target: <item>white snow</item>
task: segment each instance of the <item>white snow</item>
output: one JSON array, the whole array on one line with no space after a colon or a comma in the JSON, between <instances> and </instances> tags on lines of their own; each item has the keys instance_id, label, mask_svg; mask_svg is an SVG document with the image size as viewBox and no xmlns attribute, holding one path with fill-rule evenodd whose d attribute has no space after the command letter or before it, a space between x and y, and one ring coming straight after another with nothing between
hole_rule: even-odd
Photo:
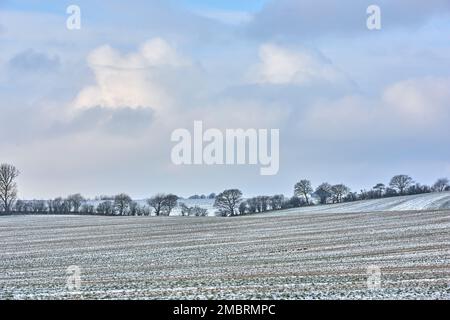
<instances>
[{"instance_id":1,"label":"white snow","mask_svg":"<svg viewBox=\"0 0 450 320\"><path fill-rule=\"evenodd\" d=\"M206 217L112 217L88 216L0 216L0 299L252 299L450 299L450 210L370 212L345 213L344 208L341 212L289 212L230 218ZM81 288L75 293L66 289L67 267L73 265L81 267ZM381 288L369 290L367 267L376 265L381 269ZM416 204L433 203L436 199L432 201L413 197ZM392 207L406 204L397 201Z\"/></svg>"}]
</instances>

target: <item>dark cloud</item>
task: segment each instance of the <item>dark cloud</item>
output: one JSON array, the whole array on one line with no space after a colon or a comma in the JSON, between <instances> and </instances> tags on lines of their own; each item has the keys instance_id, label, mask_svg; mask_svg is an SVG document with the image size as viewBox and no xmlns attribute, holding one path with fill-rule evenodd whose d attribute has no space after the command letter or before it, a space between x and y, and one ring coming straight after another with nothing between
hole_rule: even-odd
<instances>
[{"instance_id":1,"label":"dark cloud","mask_svg":"<svg viewBox=\"0 0 450 320\"><path fill-rule=\"evenodd\" d=\"M58 56L49 56L48 54L35 51L34 49L28 49L19 53L9 60L9 65L12 69L28 72L44 72L53 71L57 70L60 66L60 60Z\"/></svg>"},{"instance_id":2,"label":"dark cloud","mask_svg":"<svg viewBox=\"0 0 450 320\"><path fill-rule=\"evenodd\" d=\"M381 9L382 29L398 26L409 26L420 25L431 17L440 14L450 14L450 0L431 0L427 1L417 0L398 0L394 1L386 0L361 0L357 1L351 0L336 1L332 0L317 0L313 2L302 0L272 0L256 15L254 20L249 26L248 33L261 38L295 36L306 38L323 35L334 35L351 34L368 31L366 25L367 16L366 11L369 5L377 4Z\"/></svg>"}]
</instances>

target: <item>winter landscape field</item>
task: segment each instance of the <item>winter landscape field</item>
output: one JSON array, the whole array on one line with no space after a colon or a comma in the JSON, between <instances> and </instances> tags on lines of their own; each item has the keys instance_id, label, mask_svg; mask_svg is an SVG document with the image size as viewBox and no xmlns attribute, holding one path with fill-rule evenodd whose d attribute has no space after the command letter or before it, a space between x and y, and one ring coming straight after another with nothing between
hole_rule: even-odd
<instances>
[{"instance_id":1,"label":"winter landscape field","mask_svg":"<svg viewBox=\"0 0 450 320\"><path fill-rule=\"evenodd\" d=\"M450 209L450 192L442 192L440 193L434 193L395 197L370 200L366 200L343 203L324 205L320 205L309 207L296 208L288 210L277 211L263 214L266 216L271 215L278 216L287 214L288 215L298 213L316 212L341 213L364 212L394 211L411 210L423 210ZM214 216L216 211L213 205L215 199L188 199L184 200L180 200L180 203L185 203L190 206L198 206L207 209L210 216ZM179 214L179 208L175 208L174 214ZM145 201L139 201L140 204L145 205Z\"/></svg>"},{"instance_id":2,"label":"winter landscape field","mask_svg":"<svg viewBox=\"0 0 450 320\"><path fill-rule=\"evenodd\" d=\"M321 206L232 218L206 217L111 217L89 216L0 216L0 299L274 299L450 299L450 209L442 209L449 204L449 193L393 198L349 204L346 213L345 205ZM81 287L74 291L67 288L67 269L70 265L80 268ZM379 267L380 273L380 287L368 287L369 271Z\"/></svg>"}]
</instances>

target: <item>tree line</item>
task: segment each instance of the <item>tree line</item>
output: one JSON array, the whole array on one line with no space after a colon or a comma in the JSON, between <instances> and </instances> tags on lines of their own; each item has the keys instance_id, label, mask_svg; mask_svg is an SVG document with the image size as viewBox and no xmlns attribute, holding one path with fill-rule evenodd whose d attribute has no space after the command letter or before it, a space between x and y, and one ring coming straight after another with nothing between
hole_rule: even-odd
<instances>
[{"instance_id":1,"label":"tree line","mask_svg":"<svg viewBox=\"0 0 450 320\"><path fill-rule=\"evenodd\" d=\"M387 186L382 183L378 183L370 190L360 190L360 192L352 192L351 188L343 184L338 184L332 185L327 182L322 183L314 189L310 180L304 179L296 183L294 187L294 195L290 198L286 198L282 195L266 196L259 196L247 199L243 199L241 190L235 189L226 190L216 196L215 205L220 216L231 216L251 214L306 206L330 204L372 199L436 192L450 191L450 186L449 179L445 178L438 179L433 186L423 185L414 181L410 176L402 174L393 177Z\"/></svg>"},{"instance_id":2,"label":"tree line","mask_svg":"<svg viewBox=\"0 0 450 320\"><path fill-rule=\"evenodd\" d=\"M188 199L214 199L214 205L218 216L231 216L252 214L285 209L322 204L338 203L424 193L450 191L450 184L447 178L438 179L433 186L422 185L416 182L408 175L397 175L392 178L387 186L382 183L378 183L371 189L354 192L347 186L343 184L332 185L326 182L319 185L314 189L310 181L306 179L301 180L295 184L292 197L286 197L281 194L270 196L259 196L243 199L243 193L238 189L228 189L218 194L212 193L207 196L192 196ZM17 199L18 192L17 179L21 172L11 164L0 164L0 212L4 214L82 214L116 216L169 216L177 207L182 216L208 216L208 210L197 206L190 207L184 203L180 203L180 199L177 195L159 193L145 200L145 205L140 204L124 193L113 196L100 196L95 199L96 204L86 199L80 194L73 194L65 198L59 197L48 200L34 200L28 201Z\"/></svg>"}]
</instances>

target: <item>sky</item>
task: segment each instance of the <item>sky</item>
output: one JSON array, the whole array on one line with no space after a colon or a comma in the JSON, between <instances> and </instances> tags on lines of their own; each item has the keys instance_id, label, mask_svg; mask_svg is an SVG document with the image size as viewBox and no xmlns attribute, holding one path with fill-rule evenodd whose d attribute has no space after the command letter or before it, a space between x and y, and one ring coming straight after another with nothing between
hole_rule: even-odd
<instances>
[{"instance_id":1,"label":"sky","mask_svg":"<svg viewBox=\"0 0 450 320\"><path fill-rule=\"evenodd\" d=\"M301 179L310 179L315 186L323 182L348 184L354 191L369 189L379 182L387 183L394 174L409 174L418 182L431 185L437 178L450 176L450 6L449 0L345 1L268 0L224 1L178 0L164 1L10 1L0 0L0 162L13 164L20 170L19 197L26 199L43 199L77 193L90 197L125 192L138 199L160 192L169 192L184 196L221 191L228 188L239 188L248 196L260 194L292 194L294 184ZM280 129L280 166L277 175L261 176L258 165L175 165L171 160L171 132L182 127L192 131L194 120L202 120L204 128L231 129ZM381 10L381 30L369 30L366 25L368 5L377 4ZM69 30L66 26L69 5L78 5L81 11L81 29Z\"/></svg>"}]
</instances>

